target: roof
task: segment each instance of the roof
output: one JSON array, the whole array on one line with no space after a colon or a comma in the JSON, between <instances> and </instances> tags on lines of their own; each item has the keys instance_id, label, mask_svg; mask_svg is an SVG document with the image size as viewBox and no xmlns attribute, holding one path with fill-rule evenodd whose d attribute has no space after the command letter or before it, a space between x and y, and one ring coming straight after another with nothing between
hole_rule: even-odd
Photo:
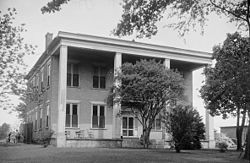
<instances>
[{"instance_id":1,"label":"roof","mask_svg":"<svg viewBox=\"0 0 250 163\"><path fill-rule=\"evenodd\" d=\"M84 34L74 33L59 31L57 36L53 39L48 47L38 60L31 70L30 71L25 78L28 79L33 75L36 70L40 67L44 60L54 53L62 42L66 40L68 41L67 43L75 41L75 42L82 43L97 44L101 45L100 44L108 46L118 47L118 48L123 49L123 51L129 49L137 49L147 51L160 53L177 54L182 56L198 57L203 58L210 61L212 57L211 53L199 51L191 50L184 49L167 46L157 45L138 42L112 38L96 36ZM204 63L208 64L207 60ZM117 49L117 48L112 51L118 50ZM93 46L89 46L90 48ZM163 56L158 56L161 57Z\"/></svg>"}]
</instances>

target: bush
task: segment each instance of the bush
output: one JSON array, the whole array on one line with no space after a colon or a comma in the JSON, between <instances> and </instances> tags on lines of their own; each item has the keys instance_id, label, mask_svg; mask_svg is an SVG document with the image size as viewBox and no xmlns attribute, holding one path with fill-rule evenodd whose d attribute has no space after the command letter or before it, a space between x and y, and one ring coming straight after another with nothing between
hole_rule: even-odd
<instances>
[{"instance_id":1,"label":"bush","mask_svg":"<svg viewBox=\"0 0 250 163\"><path fill-rule=\"evenodd\" d=\"M227 143L223 141L224 142L218 142L218 147L220 151L221 152L225 152L227 150L228 146L228 144Z\"/></svg>"},{"instance_id":2,"label":"bush","mask_svg":"<svg viewBox=\"0 0 250 163\"><path fill-rule=\"evenodd\" d=\"M176 152L180 152L181 149L199 149L201 148L201 144L200 140L205 138L204 134L205 132L205 126L199 113L191 106L178 105L171 108L169 112L168 110L164 119L166 120L166 127L167 131L171 136L173 140Z\"/></svg>"}]
</instances>

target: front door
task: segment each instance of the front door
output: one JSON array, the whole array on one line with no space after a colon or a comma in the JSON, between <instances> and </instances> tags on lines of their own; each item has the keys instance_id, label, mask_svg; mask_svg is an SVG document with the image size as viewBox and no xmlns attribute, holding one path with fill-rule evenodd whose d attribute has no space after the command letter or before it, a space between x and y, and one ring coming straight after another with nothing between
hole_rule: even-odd
<instances>
[{"instance_id":1,"label":"front door","mask_svg":"<svg viewBox=\"0 0 250 163\"><path fill-rule=\"evenodd\" d=\"M125 137L133 137L134 135L134 118L132 117L123 117L122 122L122 135Z\"/></svg>"}]
</instances>

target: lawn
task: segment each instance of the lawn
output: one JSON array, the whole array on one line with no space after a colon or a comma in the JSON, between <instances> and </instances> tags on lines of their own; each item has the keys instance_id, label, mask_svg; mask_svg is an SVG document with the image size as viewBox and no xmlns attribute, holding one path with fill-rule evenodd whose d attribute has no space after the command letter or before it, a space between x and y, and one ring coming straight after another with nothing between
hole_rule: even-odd
<instances>
[{"instance_id":1,"label":"lawn","mask_svg":"<svg viewBox=\"0 0 250 163\"><path fill-rule=\"evenodd\" d=\"M11 146L0 145L0 162L14 162L18 163L35 162L51 162L56 163L71 162L69 163L78 162L105 162L109 163L116 162L122 163L145 162L151 163L149 162L186 163L202 163L206 162L225 163L229 162L236 163L248 163L248 161L238 159L239 153L234 151L229 151L225 153L219 153L218 151L196 150L183 151L182 153L176 153L172 151L165 149L124 149L126 148L120 149L96 148L58 148L50 146L44 149L41 145L35 145L19 144L17 145L9 145Z\"/></svg>"}]
</instances>

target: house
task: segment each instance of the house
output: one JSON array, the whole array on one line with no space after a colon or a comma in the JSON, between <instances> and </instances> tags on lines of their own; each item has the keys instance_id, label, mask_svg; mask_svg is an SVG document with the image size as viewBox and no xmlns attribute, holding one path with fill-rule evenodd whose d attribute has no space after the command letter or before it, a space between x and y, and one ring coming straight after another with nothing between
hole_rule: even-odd
<instances>
[{"instance_id":1,"label":"house","mask_svg":"<svg viewBox=\"0 0 250 163\"><path fill-rule=\"evenodd\" d=\"M28 135L32 135L32 139L38 139L42 137L46 131L54 130L53 143L58 147L74 147L97 146L114 147L135 145L138 141L143 129L135 117L128 115L116 116L121 109L121 105L116 105L111 108L107 106L106 100L113 82L114 74L114 70L120 67L124 62L135 62L136 60L153 58L159 60L167 67L173 69L177 69L183 74L185 81L185 100L192 105L192 71L203 66L211 63L211 53L182 49L165 46L154 45L130 41L80 34L64 32L59 32L55 39L49 32L46 36L46 50L39 59L26 77L30 84L34 94L33 100L29 102L26 122L29 126ZM150 136L154 140L159 144L163 144L167 138L163 125L156 119L154 127ZM213 131L212 126L206 131ZM209 122L213 120L208 119Z\"/></svg>"}]
</instances>

